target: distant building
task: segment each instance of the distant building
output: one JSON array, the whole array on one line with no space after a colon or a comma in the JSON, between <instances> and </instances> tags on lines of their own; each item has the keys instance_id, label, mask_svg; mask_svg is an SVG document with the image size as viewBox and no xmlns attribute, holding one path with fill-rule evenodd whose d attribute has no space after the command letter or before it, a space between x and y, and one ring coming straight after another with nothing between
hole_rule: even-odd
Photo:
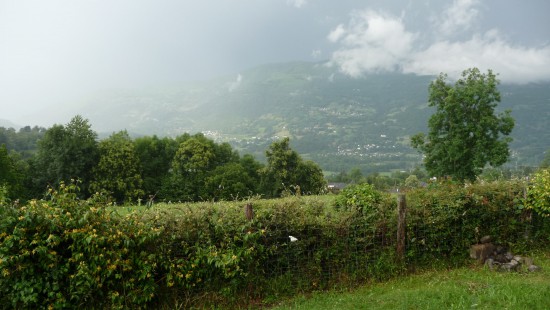
<instances>
[{"instance_id":1,"label":"distant building","mask_svg":"<svg viewBox=\"0 0 550 310\"><path fill-rule=\"evenodd\" d=\"M329 192L336 194L338 193L349 184L345 183L342 183L332 182L333 183L328 183L327 188Z\"/></svg>"}]
</instances>

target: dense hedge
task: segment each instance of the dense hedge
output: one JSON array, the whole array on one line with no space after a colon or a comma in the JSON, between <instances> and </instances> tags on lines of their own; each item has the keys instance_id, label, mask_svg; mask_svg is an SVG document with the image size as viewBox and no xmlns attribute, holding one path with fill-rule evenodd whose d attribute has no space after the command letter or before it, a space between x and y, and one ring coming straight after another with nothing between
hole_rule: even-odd
<instances>
[{"instance_id":1,"label":"dense hedge","mask_svg":"<svg viewBox=\"0 0 550 310\"><path fill-rule=\"evenodd\" d=\"M155 265L159 259L154 247L154 240L158 238L163 230L151 227L151 223L142 221L134 214L123 219L105 208L105 204L98 196L86 201L77 200L77 188L74 184L66 186L62 183L59 192L53 189L49 190L50 199L38 201L34 200L21 207L12 207L2 206L0 226L0 303L3 307L24 308L62 308L94 305L99 307L109 305L116 308L131 304L143 304L152 300L158 290L158 285L155 280Z\"/></svg>"},{"instance_id":2,"label":"dense hedge","mask_svg":"<svg viewBox=\"0 0 550 310\"><path fill-rule=\"evenodd\" d=\"M518 181L487 183L466 186L449 184L434 184L426 188L413 190L407 193L408 208L407 215L407 236L408 240L407 253L410 264L432 264L437 260L447 262L459 263L468 256L467 248L471 245L479 242L480 238L486 235L490 235L496 243L506 246L516 251L528 251L533 247L546 246L550 240L550 229L549 222L535 212L525 207L526 183Z\"/></svg>"},{"instance_id":3,"label":"dense hedge","mask_svg":"<svg viewBox=\"0 0 550 310\"><path fill-rule=\"evenodd\" d=\"M167 206L149 214L150 217L160 217L164 227L162 255L170 267L167 273L167 285L171 291L169 295L186 296L188 300L207 292L211 294L210 299L220 298L236 303L246 300L259 300L272 299L302 291L325 288L342 281L352 282L373 277L382 278L398 272L393 262L394 249L390 245L395 234L390 227L394 215L391 209L381 210L386 206L380 203L379 218L363 216L356 211L335 211L332 207L332 197L289 197L285 199L253 201L255 215L253 221L245 220L243 204L213 203ZM292 243L290 236L298 240Z\"/></svg>"},{"instance_id":4,"label":"dense hedge","mask_svg":"<svg viewBox=\"0 0 550 310\"><path fill-rule=\"evenodd\" d=\"M408 192L406 260L396 259L396 198L389 194L375 192L367 185L350 188L339 197L331 196L291 197L274 200L252 200L247 202L158 205L150 209L119 216L122 210L106 206L99 195L85 202L76 198L74 185L64 186L58 191L51 189L49 200L33 201L24 206L3 205L0 212L0 304L7 308L61 308L87 306L116 308L139 307L205 306L222 305L226 307L261 304L298 293L360 283L369 279L383 279L405 271L407 267L424 266L438 262L447 265L456 265L466 262L469 246L487 233L517 251L523 251L532 246L546 246L549 241L550 226L548 220L522 207L525 187L522 183L503 182L465 186L435 185ZM247 203L252 204L255 214L251 221L245 217L243 207Z\"/></svg>"}]
</instances>

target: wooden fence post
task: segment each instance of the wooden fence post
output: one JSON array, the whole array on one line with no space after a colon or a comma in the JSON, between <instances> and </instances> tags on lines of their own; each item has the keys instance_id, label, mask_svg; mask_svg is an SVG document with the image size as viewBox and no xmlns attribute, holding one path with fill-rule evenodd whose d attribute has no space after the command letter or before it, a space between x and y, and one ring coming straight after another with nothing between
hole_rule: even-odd
<instances>
[{"instance_id":1,"label":"wooden fence post","mask_svg":"<svg viewBox=\"0 0 550 310\"><path fill-rule=\"evenodd\" d=\"M533 226L532 217L532 209L528 209L526 208L524 209L523 210L523 214L524 218L523 221L526 222L525 227L524 236L523 236L525 240L529 240L531 233L532 228L533 229L532 224ZM528 191L527 184L526 184L523 189L523 197L524 201L527 201L528 195Z\"/></svg>"},{"instance_id":2,"label":"wooden fence post","mask_svg":"<svg viewBox=\"0 0 550 310\"><path fill-rule=\"evenodd\" d=\"M249 221L253 219L254 215L254 213L253 209L252 204L248 203L247 205L246 203L244 210L245 216Z\"/></svg>"},{"instance_id":3,"label":"wooden fence post","mask_svg":"<svg viewBox=\"0 0 550 310\"><path fill-rule=\"evenodd\" d=\"M397 235L397 256L399 260L403 261L405 256L406 234L406 198L405 194L399 194L397 199L398 201L398 212Z\"/></svg>"}]
</instances>

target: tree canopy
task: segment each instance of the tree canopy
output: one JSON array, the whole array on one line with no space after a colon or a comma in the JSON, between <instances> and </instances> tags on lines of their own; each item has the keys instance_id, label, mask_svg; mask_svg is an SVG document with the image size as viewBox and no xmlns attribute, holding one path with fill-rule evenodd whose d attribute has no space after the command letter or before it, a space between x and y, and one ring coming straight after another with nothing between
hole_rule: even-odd
<instances>
[{"instance_id":1,"label":"tree canopy","mask_svg":"<svg viewBox=\"0 0 550 310\"><path fill-rule=\"evenodd\" d=\"M92 179L92 171L98 161L97 134L92 130L88 120L76 115L66 126L60 125L54 125L45 132L43 138L39 141L37 155L34 162L34 169L36 186L45 190L47 184L53 185L63 181L68 182L72 179L80 179L82 182L82 190L87 190Z\"/></svg>"},{"instance_id":2,"label":"tree canopy","mask_svg":"<svg viewBox=\"0 0 550 310\"><path fill-rule=\"evenodd\" d=\"M514 121L509 110L496 114L496 108L501 99L500 93L497 88L499 81L490 69L485 75L476 68L464 70L461 78L452 85L447 82L447 75L442 73L436 80L430 83L429 90L429 107L436 107L436 112L431 116L428 123L429 131L427 135L420 133L412 137L411 145L425 155L424 161L427 171L434 176L450 176L460 181L469 180L473 182L487 164L494 167L504 164L509 159L509 144L511 140L509 136L514 126Z\"/></svg>"},{"instance_id":3,"label":"tree canopy","mask_svg":"<svg viewBox=\"0 0 550 310\"><path fill-rule=\"evenodd\" d=\"M286 191L299 193L298 191L306 193L316 194L321 192L327 186L322 171L317 164L311 161L304 161L297 152L290 148L290 139L287 137L277 141L273 142L266 151L267 165L263 170L263 186L267 195L277 196Z\"/></svg>"},{"instance_id":4,"label":"tree canopy","mask_svg":"<svg viewBox=\"0 0 550 310\"><path fill-rule=\"evenodd\" d=\"M288 138L273 142L266 152L268 164L264 165L249 154L242 156L228 143L217 143L200 133L192 135L185 133L174 138L167 137L161 138L144 136L134 140L126 130L115 133L103 140L98 139L87 119L77 115L66 125L57 124L47 129L27 126L18 131L12 128L6 129L0 127L0 184L2 199L20 198L24 200L45 197L47 186L56 186L62 182L66 184L76 182L80 190L80 198L86 198L97 191L106 194L114 201L121 203L148 201L189 201L241 199L252 196L278 197L283 194L316 194L322 192L326 185L321 168L314 161L304 160L290 147Z\"/></svg>"},{"instance_id":5,"label":"tree canopy","mask_svg":"<svg viewBox=\"0 0 550 310\"><path fill-rule=\"evenodd\" d=\"M143 189L146 195L154 196L158 193L169 174L172 160L178 148L178 142L171 138L165 137L161 139L156 136L146 136L137 138L134 140L135 150L139 158L141 171L140 171L143 181Z\"/></svg>"},{"instance_id":6,"label":"tree canopy","mask_svg":"<svg viewBox=\"0 0 550 310\"><path fill-rule=\"evenodd\" d=\"M118 202L131 201L143 197L144 193L142 189L143 182L140 172L139 158L136 153L134 145L126 130L113 134L107 139L100 141L98 146L100 158L98 164L94 168L94 178L90 186L92 191L98 192L107 191Z\"/></svg>"}]
</instances>

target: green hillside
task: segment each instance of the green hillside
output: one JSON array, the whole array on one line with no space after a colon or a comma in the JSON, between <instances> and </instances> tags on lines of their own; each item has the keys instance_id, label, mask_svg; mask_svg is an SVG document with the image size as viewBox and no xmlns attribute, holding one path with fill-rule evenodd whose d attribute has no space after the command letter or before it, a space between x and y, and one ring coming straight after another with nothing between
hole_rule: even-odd
<instances>
[{"instance_id":1,"label":"green hillside","mask_svg":"<svg viewBox=\"0 0 550 310\"><path fill-rule=\"evenodd\" d=\"M316 161L327 171L348 170L352 167L360 167L366 172L412 169L422 160L417 152L408 146L409 135L426 130L426 122L433 111L426 105L428 86L433 77L389 73L373 74L357 79L348 77L322 63L299 62L267 65L244 71L234 76L167 87L102 93L92 100L79 113L88 118L99 131L111 132L125 128L135 134L177 135L186 132L203 132L212 138L229 142L244 153L252 153L261 157L267 146L277 137L290 136L294 148L306 157ZM515 120L512 165L537 165L550 147L550 126L547 120L550 115L550 84L530 84L526 85L501 85L502 109L512 109Z\"/></svg>"}]
</instances>

